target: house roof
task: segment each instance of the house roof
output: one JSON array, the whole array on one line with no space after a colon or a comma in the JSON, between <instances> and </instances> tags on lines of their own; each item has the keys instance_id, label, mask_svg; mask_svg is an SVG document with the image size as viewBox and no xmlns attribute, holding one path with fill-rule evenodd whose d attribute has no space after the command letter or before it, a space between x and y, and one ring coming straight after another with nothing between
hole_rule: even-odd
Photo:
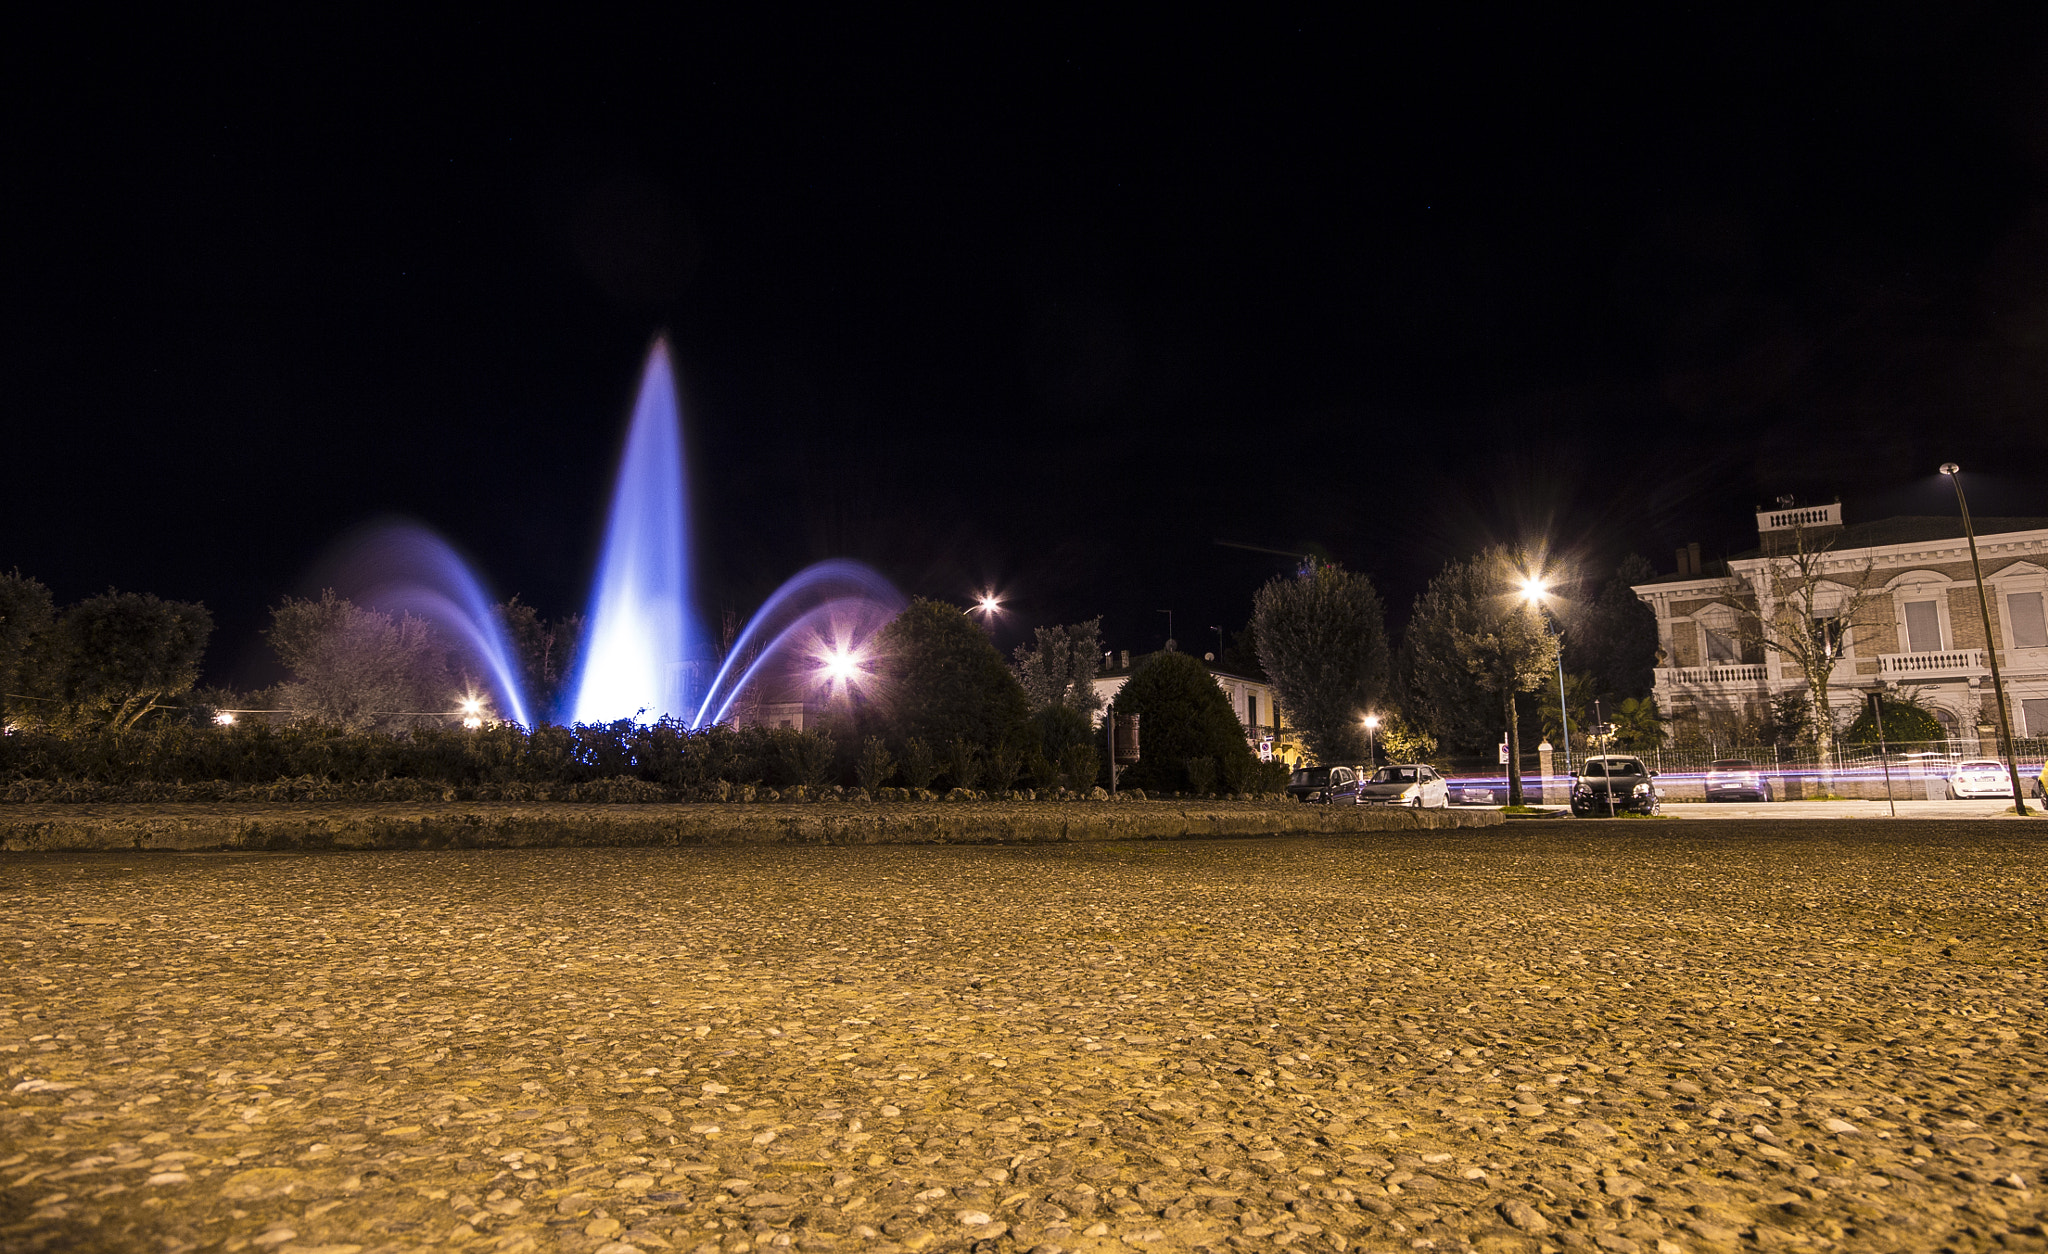
<instances>
[{"instance_id":1,"label":"house roof","mask_svg":"<svg viewBox=\"0 0 2048 1254\"><path fill-rule=\"evenodd\" d=\"M1900 516L1845 526L1840 533L1829 537L1832 548L1838 551L1902 544L1922 543L1963 539L1965 534L1960 516L1937 515L1933 516ZM1973 519L1973 527L1978 539L1985 540L2002 534L2048 530L2048 518L2012 518L1987 517ZM1636 585L1640 587L1725 578L1725 571L1717 574L1662 574ZM1732 560L1756 559L1765 555L1760 547L1732 555Z\"/></svg>"}]
</instances>

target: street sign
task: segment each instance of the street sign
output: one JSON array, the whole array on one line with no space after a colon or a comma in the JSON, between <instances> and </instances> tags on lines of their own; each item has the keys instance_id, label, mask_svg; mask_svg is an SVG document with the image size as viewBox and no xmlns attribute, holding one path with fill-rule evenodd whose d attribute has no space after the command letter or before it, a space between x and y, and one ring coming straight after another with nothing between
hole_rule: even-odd
<instances>
[{"instance_id":1,"label":"street sign","mask_svg":"<svg viewBox=\"0 0 2048 1254\"><path fill-rule=\"evenodd\" d=\"M1614 734L1614 725L1610 723L1595 723L1590 730L1595 737L1605 738Z\"/></svg>"},{"instance_id":2,"label":"street sign","mask_svg":"<svg viewBox=\"0 0 2048 1254\"><path fill-rule=\"evenodd\" d=\"M1508 761L1508 744L1504 741L1498 746L1499 760L1500 764L1505 765Z\"/></svg>"}]
</instances>

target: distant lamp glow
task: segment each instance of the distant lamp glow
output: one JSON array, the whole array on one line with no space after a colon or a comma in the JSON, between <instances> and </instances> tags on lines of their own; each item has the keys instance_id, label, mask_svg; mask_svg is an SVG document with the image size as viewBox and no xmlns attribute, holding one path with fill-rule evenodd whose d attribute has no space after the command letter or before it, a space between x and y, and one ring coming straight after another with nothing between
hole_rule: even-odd
<instances>
[{"instance_id":1,"label":"distant lamp glow","mask_svg":"<svg viewBox=\"0 0 2048 1254\"><path fill-rule=\"evenodd\" d=\"M1549 593L1548 582L1539 576L1528 576L1523 579L1520 586L1523 599L1532 602L1538 602Z\"/></svg>"},{"instance_id":2,"label":"distant lamp glow","mask_svg":"<svg viewBox=\"0 0 2048 1254\"><path fill-rule=\"evenodd\" d=\"M1364 725L1369 729L1376 729L1380 724L1380 720L1377 716L1367 715L1364 720Z\"/></svg>"},{"instance_id":3,"label":"distant lamp glow","mask_svg":"<svg viewBox=\"0 0 2048 1254\"><path fill-rule=\"evenodd\" d=\"M459 703L463 727L470 730L480 729L483 725L483 699L472 693L461 699Z\"/></svg>"},{"instance_id":4,"label":"distant lamp glow","mask_svg":"<svg viewBox=\"0 0 2048 1254\"><path fill-rule=\"evenodd\" d=\"M236 715L230 711L219 711L214 715L213 720L219 726L233 726L236 722Z\"/></svg>"},{"instance_id":5,"label":"distant lamp glow","mask_svg":"<svg viewBox=\"0 0 2048 1254\"><path fill-rule=\"evenodd\" d=\"M975 611L991 616L1000 611L1000 601L997 595L992 591L987 591L981 594L975 607Z\"/></svg>"}]
</instances>

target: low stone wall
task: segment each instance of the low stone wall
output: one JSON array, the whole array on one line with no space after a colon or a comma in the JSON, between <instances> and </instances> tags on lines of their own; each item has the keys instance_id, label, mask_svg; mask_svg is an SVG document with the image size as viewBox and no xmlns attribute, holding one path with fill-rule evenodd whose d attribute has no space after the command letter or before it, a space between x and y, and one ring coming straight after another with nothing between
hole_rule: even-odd
<instances>
[{"instance_id":1,"label":"low stone wall","mask_svg":"<svg viewBox=\"0 0 2048 1254\"><path fill-rule=\"evenodd\" d=\"M1345 834L1500 825L1504 817L1495 810L1422 811L1295 804L1146 802L955 804L709 804L649 805L441 803L340 805L127 804L0 806L0 852L84 851L355 850L456 848L659 847L752 844L816 845L1022 843Z\"/></svg>"}]
</instances>

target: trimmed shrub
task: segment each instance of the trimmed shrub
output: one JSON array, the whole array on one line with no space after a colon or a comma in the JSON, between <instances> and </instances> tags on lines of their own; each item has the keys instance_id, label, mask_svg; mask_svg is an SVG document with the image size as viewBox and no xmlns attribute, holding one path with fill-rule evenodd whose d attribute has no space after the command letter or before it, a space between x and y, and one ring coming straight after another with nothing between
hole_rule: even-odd
<instances>
[{"instance_id":1,"label":"trimmed shrub","mask_svg":"<svg viewBox=\"0 0 2048 1254\"><path fill-rule=\"evenodd\" d=\"M1116 714L1140 714L1140 761L1119 776L1123 785L1159 792L1210 790L1195 788L1187 767L1191 759L1208 759L1212 771L1248 771L1253 758L1242 727L1221 688L1203 665L1188 654L1169 652L1150 656L1118 693L1111 707Z\"/></svg>"}]
</instances>

